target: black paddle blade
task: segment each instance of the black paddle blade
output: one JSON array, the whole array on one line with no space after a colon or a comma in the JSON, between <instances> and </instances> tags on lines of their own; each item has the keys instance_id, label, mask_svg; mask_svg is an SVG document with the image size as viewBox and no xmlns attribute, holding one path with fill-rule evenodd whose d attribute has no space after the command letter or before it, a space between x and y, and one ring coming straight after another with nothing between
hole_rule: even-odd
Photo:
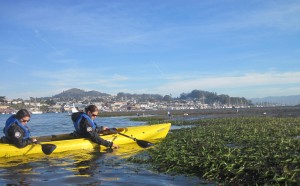
<instances>
[{"instance_id":1,"label":"black paddle blade","mask_svg":"<svg viewBox=\"0 0 300 186\"><path fill-rule=\"evenodd\" d=\"M106 151L108 153L112 153L113 151L113 149L111 148L107 148Z\"/></svg>"},{"instance_id":2,"label":"black paddle blade","mask_svg":"<svg viewBox=\"0 0 300 186\"><path fill-rule=\"evenodd\" d=\"M41 144L42 150L44 154L49 155L56 149L56 145L52 144Z\"/></svg>"},{"instance_id":3,"label":"black paddle blade","mask_svg":"<svg viewBox=\"0 0 300 186\"><path fill-rule=\"evenodd\" d=\"M151 146L153 146L153 144L149 142L142 140L135 139L137 140L136 141L139 146L143 148L147 148Z\"/></svg>"}]
</instances>

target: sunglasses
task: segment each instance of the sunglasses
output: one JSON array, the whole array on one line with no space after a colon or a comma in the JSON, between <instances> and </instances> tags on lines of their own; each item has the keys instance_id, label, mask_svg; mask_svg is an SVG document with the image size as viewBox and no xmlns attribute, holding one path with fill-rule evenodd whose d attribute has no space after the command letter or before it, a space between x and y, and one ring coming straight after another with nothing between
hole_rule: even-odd
<instances>
[{"instance_id":1,"label":"sunglasses","mask_svg":"<svg viewBox=\"0 0 300 186\"><path fill-rule=\"evenodd\" d=\"M98 116L96 114L92 114L93 118L94 117Z\"/></svg>"},{"instance_id":2,"label":"sunglasses","mask_svg":"<svg viewBox=\"0 0 300 186\"><path fill-rule=\"evenodd\" d=\"M25 120L21 119L20 121L25 123L30 121L30 118L29 120Z\"/></svg>"}]
</instances>

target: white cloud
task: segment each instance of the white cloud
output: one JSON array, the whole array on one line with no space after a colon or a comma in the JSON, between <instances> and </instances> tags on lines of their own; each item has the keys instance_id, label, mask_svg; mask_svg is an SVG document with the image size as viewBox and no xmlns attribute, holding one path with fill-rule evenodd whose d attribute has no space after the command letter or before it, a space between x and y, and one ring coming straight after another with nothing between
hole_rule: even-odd
<instances>
[{"instance_id":1,"label":"white cloud","mask_svg":"<svg viewBox=\"0 0 300 186\"><path fill-rule=\"evenodd\" d=\"M156 76L150 77L142 77L144 78L142 82L137 78L125 76L121 74L113 74L109 75L101 73L93 73L93 70L71 69L54 72L50 72L42 71L33 73L36 79L40 79L40 83L31 84L31 89L27 91L23 91L19 96L16 92L11 94L12 98L25 97L32 97L51 96L71 88L78 88L86 90L94 90L116 95L118 92L135 93L140 94L144 93L149 94L154 94L167 95L172 94L173 97L177 97L182 93L188 93L195 89L200 90L215 92L218 94L227 94L230 96L234 96L250 98L271 96L294 95L298 95L300 91L300 71L290 72L276 72L254 73L247 73L243 75L231 74L233 75L224 74L220 74L217 76L207 76L209 75L194 77L190 76L186 77L181 74L176 78L172 77L172 78ZM41 83L43 86L39 87Z\"/></svg>"},{"instance_id":2,"label":"white cloud","mask_svg":"<svg viewBox=\"0 0 300 186\"><path fill-rule=\"evenodd\" d=\"M88 87L95 87L96 89L102 87L106 88L110 88L123 87L122 82L129 80L129 77L123 75L117 74L113 74L109 75L105 74L99 70L95 69L81 68L71 68L73 69L68 69L56 71L35 71L31 73L31 75L43 82L47 87L52 87L52 89L59 90L63 88L81 88L92 89Z\"/></svg>"},{"instance_id":3,"label":"white cloud","mask_svg":"<svg viewBox=\"0 0 300 186\"><path fill-rule=\"evenodd\" d=\"M287 95L289 91L284 91L283 87L290 84L297 84L288 89L295 90L289 94L296 94L300 83L300 72L286 72L282 73L272 72L266 73L250 73L242 75L236 76L220 75L217 77L200 77L192 79L183 79L169 82L153 89L153 91L167 94L172 93L178 96L183 92L187 93L195 89L202 90L207 90L216 92L219 94L223 94L229 92L238 96L252 97L266 95L278 95L282 92L282 95ZM245 95L237 95L237 93L243 91ZM275 91L270 91L269 87L274 87Z\"/></svg>"},{"instance_id":4,"label":"white cloud","mask_svg":"<svg viewBox=\"0 0 300 186\"><path fill-rule=\"evenodd\" d=\"M22 64L18 58L12 57L14 58L10 58L6 60L6 62L11 64L14 65L22 65Z\"/></svg>"}]
</instances>

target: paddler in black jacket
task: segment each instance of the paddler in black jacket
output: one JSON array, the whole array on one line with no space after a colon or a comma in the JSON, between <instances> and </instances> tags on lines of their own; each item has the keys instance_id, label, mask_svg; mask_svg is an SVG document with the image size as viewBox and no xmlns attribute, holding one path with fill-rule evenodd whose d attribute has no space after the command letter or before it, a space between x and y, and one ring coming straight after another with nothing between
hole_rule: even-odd
<instances>
[{"instance_id":1,"label":"paddler in black jacket","mask_svg":"<svg viewBox=\"0 0 300 186\"><path fill-rule=\"evenodd\" d=\"M27 125L27 124L30 120L30 113L25 109L21 109L14 115L10 116L7 120L4 128L3 131L5 135L1 138L1 142L4 143L14 144L16 147L21 148L25 147L30 144L35 143L38 141L34 138L30 138L30 131Z\"/></svg>"},{"instance_id":2,"label":"paddler in black jacket","mask_svg":"<svg viewBox=\"0 0 300 186\"><path fill-rule=\"evenodd\" d=\"M71 117L74 125L75 131L73 132L75 136L81 136L79 137L89 138L94 142L100 145L102 145L108 147L119 148L118 145L117 145L112 142L103 139L98 135L101 133L108 128L106 127L98 127L94 120L97 116L99 112L98 108L94 105L89 105L89 106L85 108L85 112L86 113L82 112L73 113Z\"/></svg>"}]
</instances>

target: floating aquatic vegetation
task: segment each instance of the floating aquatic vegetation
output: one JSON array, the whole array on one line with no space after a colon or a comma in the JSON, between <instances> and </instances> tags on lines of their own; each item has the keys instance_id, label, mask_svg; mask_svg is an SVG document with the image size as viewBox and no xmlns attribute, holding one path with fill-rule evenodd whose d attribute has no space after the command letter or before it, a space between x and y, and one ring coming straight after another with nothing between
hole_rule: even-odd
<instances>
[{"instance_id":1,"label":"floating aquatic vegetation","mask_svg":"<svg viewBox=\"0 0 300 186\"><path fill-rule=\"evenodd\" d=\"M187 174L196 175L202 178L226 184L269 185L279 184L288 185L294 185L300 182L300 118L283 118L261 117L244 117L240 118L206 119L204 120L192 121L199 126L192 128L186 128L174 131L168 135L166 139L153 148L148 150L150 157L142 161L146 163L151 163L154 169L161 172ZM132 162L138 159L135 157L131 157Z\"/></svg>"}]
</instances>

